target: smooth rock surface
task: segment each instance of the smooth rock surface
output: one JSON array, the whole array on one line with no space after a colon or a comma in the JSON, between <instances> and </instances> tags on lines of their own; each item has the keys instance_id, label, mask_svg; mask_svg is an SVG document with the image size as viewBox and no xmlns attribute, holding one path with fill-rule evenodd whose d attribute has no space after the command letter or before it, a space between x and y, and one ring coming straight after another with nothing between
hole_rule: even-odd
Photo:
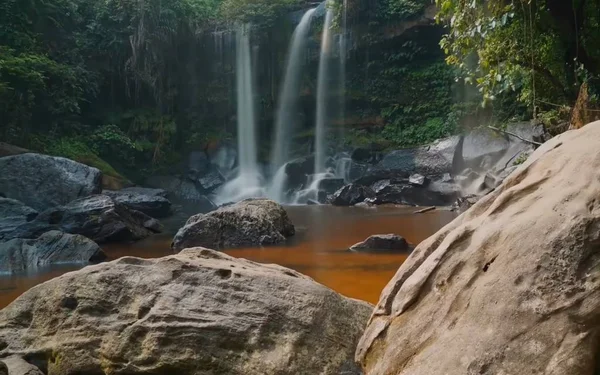
<instances>
[{"instance_id":1,"label":"smooth rock surface","mask_svg":"<svg viewBox=\"0 0 600 375\"><path fill-rule=\"evenodd\" d=\"M173 249L178 251L190 247L202 246L217 249L278 244L284 242L286 238L295 234L295 229L283 207L276 202L266 199L248 199L229 206L222 207L210 213L192 216L176 235L172 245Z\"/></svg>"},{"instance_id":2,"label":"smooth rock surface","mask_svg":"<svg viewBox=\"0 0 600 375\"><path fill-rule=\"evenodd\" d=\"M87 166L65 158L54 157L38 154L28 153L19 155L4 157L0 158L0 191L5 197L15 199L39 211L68 203L78 198L100 193L102 174L98 169Z\"/></svg>"},{"instance_id":3,"label":"smooth rock surface","mask_svg":"<svg viewBox=\"0 0 600 375\"><path fill-rule=\"evenodd\" d=\"M98 245L85 237L78 235L72 235L57 231L50 231L43 234L38 238L34 239L14 239L4 242L0 242L0 272L14 273L34 270L40 267L55 264L66 264L87 263L91 261L97 261L105 258Z\"/></svg>"},{"instance_id":4,"label":"smooth rock surface","mask_svg":"<svg viewBox=\"0 0 600 375\"><path fill-rule=\"evenodd\" d=\"M353 362L354 348L372 309L369 304L344 297L295 271L275 265L263 265L210 250L197 248L184 250L180 254L159 259L147 260L128 257L65 274L28 291L0 312L0 357L28 353L30 357L46 365L45 371L48 375L89 374L133 375L137 374L208 375L338 375L359 373Z\"/></svg>"},{"instance_id":5,"label":"smooth rock surface","mask_svg":"<svg viewBox=\"0 0 600 375\"><path fill-rule=\"evenodd\" d=\"M129 190L130 191L108 191L104 190L102 194L109 196L116 202L122 204L131 209L136 210L155 218L163 218L169 216L171 213L171 202L167 199L156 194L154 195L150 195ZM149 189L152 190L160 190L158 189Z\"/></svg>"},{"instance_id":6,"label":"smooth rock surface","mask_svg":"<svg viewBox=\"0 0 600 375\"><path fill-rule=\"evenodd\" d=\"M369 237L364 241L358 243L350 247L350 250L355 251L397 251L401 252L409 250L409 246L406 240L402 237L398 235L394 234L387 234L383 235L373 235Z\"/></svg>"},{"instance_id":7,"label":"smooth rock surface","mask_svg":"<svg viewBox=\"0 0 600 375\"><path fill-rule=\"evenodd\" d=\"M57 226L62 231L73 234L79 234L89 238L96 242L101 243L120 241L132 241L144 238L157 231L157 221L138 211L133 210L105 195L97 195L79 199L65 205L41 212L36 221L46 223Z\"/></svg>"},{"instance_id":8,"label":"smooth rock surface","mask_svg":"<svg viewBox=\"0 0 600 375\"><path fill-rule=\"evenodd\" d=\"M369 187L356 184L350 184L343 187L334 193L330 198L330 203L335 206L352 206L359 203L364 202L366 199L375 197L375 192Z\"/></svg>"},{"instance_id":9,"label":"smooth rock surface","mask_svg":"<svg viewBox=\"0 0 600 375\"><path fill-rule=\"evenodd\" d=\"M600 356L598 333L600 329L600 182L600 123L596 122L578 130L565 133L544 144L494 191L484 197L465 213L418 246L386 287L357 349L356 356L366 375L500 374L589 375L597 373Z\"/></svg>"}]
</instances>

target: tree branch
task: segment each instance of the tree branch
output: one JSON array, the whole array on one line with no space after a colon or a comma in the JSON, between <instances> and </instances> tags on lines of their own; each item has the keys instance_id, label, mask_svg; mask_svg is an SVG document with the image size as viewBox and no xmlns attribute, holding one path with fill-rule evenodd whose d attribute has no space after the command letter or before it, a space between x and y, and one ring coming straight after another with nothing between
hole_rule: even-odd
<instances>
[{"instance_id":1,"label":"tree branch","mask_svg":"<svg viewBox=\"0 0 600 375\"><path fill-rule=\"evenodd\" d=\"M541 146L543 144L542 143L531 140L526 139L514 133L509 132L492 126L488 126L489 129L517 138L524 142L532 144L537 146Z\"/></svg>"}]
</instances>

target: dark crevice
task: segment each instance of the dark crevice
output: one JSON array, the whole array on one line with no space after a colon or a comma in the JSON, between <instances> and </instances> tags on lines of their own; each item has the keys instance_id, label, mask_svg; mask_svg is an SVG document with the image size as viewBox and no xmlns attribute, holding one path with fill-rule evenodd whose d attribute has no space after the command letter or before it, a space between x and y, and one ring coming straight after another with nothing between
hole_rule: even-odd
<instances>
[{"instance_id":1,"label":"dark crevice","mask_svg":"<svg viewBox=\"0 0 600 375\"><path fill-rule=\"evenodd\" d=\"M493 264L497 257L495 257L490 260L490 261L485 264L483 268L483 272L487 272L488 271L490 266Z\"/></svg>"}]
</instances>

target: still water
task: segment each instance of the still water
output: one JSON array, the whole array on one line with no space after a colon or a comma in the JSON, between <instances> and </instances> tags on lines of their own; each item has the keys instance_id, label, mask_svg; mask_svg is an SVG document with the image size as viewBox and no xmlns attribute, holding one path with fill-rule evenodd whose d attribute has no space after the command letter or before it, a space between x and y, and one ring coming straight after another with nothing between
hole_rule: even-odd
<instances>
[{"instance_id":1,"label":"still water","mask_svg":"<svg viewBox=\"0 0 600 375\"><path fill-rule=\"evenodd\" d=\"M456 214L448 211L434 211L423 214L413 214L415 207L389 207L367 208L323 206L294 206L286 208L298 233L283 246L226 250L227 254L263 263L275 263L294 269L347 296L376 303L381 291L409 254L391 254L357 253L348 251L348 247L374 234L384 234L393 233L401 235L411 244L416 245L440 229L455 218ZM38 284L73 270L81 269L81 266L55 266L32 274L0 277L0 308L5 307L25 291ZM102 248L111 260L124 256L135 256L145 258L155 258L172 254L170 247L172 233L152 237L134 244L107 245Z\"/></svg>"}]
</instances>

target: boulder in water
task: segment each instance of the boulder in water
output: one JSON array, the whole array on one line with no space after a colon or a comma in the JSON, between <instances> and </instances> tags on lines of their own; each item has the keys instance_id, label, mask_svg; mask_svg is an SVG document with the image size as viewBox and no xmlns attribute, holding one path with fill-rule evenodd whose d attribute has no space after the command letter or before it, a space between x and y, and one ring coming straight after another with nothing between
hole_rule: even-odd
<instances>
[{"instance_id":1,"label":"boulder in water","mask_svg":"<svg viewBox=\"0 0 600 375\"><path fill-rule=\"evenodd\" d=\"M0 158L0 191L5 197L15 199L39 211L68 203L76 199L101 192L101 173L98 169L87 166L68 159L37 154L28 153Z\"/></svg>"},{"instance_id":2,"label":"boulder in water","mask_svg":"<svg viewBox=\"0 0 600 375\"><path fill-rule=\"evenodd\" d=\"M214 166L210 171L203 175L197 178L195 181L201 188L204 192L209 193L214 191L225 183L225 179L217 169Z\"/></svg>"},{"instance_id":3,"label":"boulder in water","mask_svg":"<svg viewBox=\"0 0 600 375\"><path fill-rule=\"evenodd\" d=\"M369 187L356 184L350 184L343 187L334 193L330 198L330 203L335 206L352 206L356 204L364 201L369 198L375 198L375 192Z\"/></svg>"},{"instance_id":4,"label":"boulder in water","mask_svg":"<svg viewBox=\"0 0 600 375\"><path fill-rule=\"evenodd\" d=\"M395 251L404 252L409 250L409 246L406 240L402 237L398 235L394 234L388 234L384 235L373 235L369 237L364 241L358 243L350 247L350 250L355 251Z\"/></svg>"},{"instance_id":5,"label":"boulder in water","mask_svg":"<svg viewBox=\"0 0 600 375\"><path fill-rule=\"evenodd\" d=\"M432 183L427 187L415 185L405 182L393 183L388 180L384 180L373 185L377 188L376 196L367 199L367 202L377 204L393 204L419 206L448 206L453 204L456 200L458 196L458 192L453 184Z\"/></svg>"},{"instance_id":6,"label":"boulder in water","mask_svg":"<svg viewBox=\"0 0 600 375\"><path fill-rule=\"evenodd\" d=\"M105 195L97 195L79 199L66 205L48 210L41 213L36 220L56 226L66 233L79 234L101 243L120 241L133 241L147 237L159 229L156 220L138 211L133 210Z\"/></svg>"},{"instance_id":7,"label":"boulder in water","mask_svg":"<svg viewBox=\"0 0 600 375\"><path fill-rule=\"evenodd\" d=\"M598 372L598 335L600 328L600 193L600 121L578 130L566 132L543 145L496 189L480 200L466 212L416 248L384 290L358 347L356 357L367 375L396 374L400 375L529 374L589 375Z\"/></svg>"},{"instance_id":8,"label":"boulder in water","mask_svg":"<svg viewBox=\"0 0 600 375\"><path fill-rule=\"evenodd\" d=\"M266 199L249 199L234 204L222 207L210 213L192 216L176 235L172 245L173 249L178 251L188 247L202 246L218 249L252 246L271 245L284 242L286 238L295 234L295 229L283 207L276 202Z\"/></svg>"},{"instance_id":9,"label":"boulder in water","mask_svg":"<svg viewBox=\"0 0 600 375\"><path fill-rule=\"evenodd\" d=\"M31 289L0 312L1 356L30 354L27 359L43 362L46 374L159 374L296 375L300 374L323 375L356 374L360 372L353 362L354 348L372 309L367 303L344 297L297 272L277 265L265 265L231 257L211 250L195 248L168 257L150 260L127 257L66 274Z\"/></svg>"},{"instance_id":10,"label":"boulder in water","mask_svg":"<svg viewBox=\"0 0 600 375\"><path fill-rule=\"evenodd\" d=\"M159 195L157 191L154 195L149 195L130 190L121 190L117 191L104 191L103 194L109 196L116 202L155 218L163 218L169 216L171 213L171 202L167 199ZM160 190L158 189L148 189L151 190Z\"/></svg>"},{"instance_id":11,"label":"boulder in water","mask_svg":"<svg viewBox=\"0 0 600 375\"><path fill-rule=\"evenodd\" d=\"M34 239L14 239L0 243L0 273L4 272L13 273L28 271L53 264L64 264L87 263L91 261L98 261L106 258L97 244L85 237L78 235L67 234L59 231L49 231Z\"/></svg>"}]
</instances>

